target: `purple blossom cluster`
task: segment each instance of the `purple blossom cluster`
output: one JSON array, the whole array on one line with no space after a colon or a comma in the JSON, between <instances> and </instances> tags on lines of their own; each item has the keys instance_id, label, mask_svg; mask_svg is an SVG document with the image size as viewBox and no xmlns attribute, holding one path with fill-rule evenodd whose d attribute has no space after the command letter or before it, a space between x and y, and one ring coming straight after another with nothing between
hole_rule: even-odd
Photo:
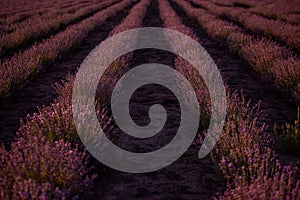
<instances>
[{"instance_id":1,"label":"purple blossom cluster","mask_svg":"<svg viewBox=\"0 0 300 200\"><path fill-rule=\"evenodd\" d=\"M19 1L15 0L9 1L11 0L4 0L0 2L3 5L7 5L4 7L5 6L1 6L0 11L0 17L4 20L6 20L9 16L13 16L14 14L21 13L25 14L25 15L31 10L32 13L44 12L47 11L47 8L51 8L59 2L60 1L54 1L56 0L50 2L46 1L41 2L31 1L24 1L21 5ZM62 4L69 2L66 0L67 1L63 1Z\"/></svg>"},{"instance_id":2,"label":"purple blossom cluster","mask_svg":"<svg viewBox=\"0 0 300 200\"><path fill-rule=\"evenodd\" d=\"M21 12L10 15L6 17L0 17L0 21L2 25L0 31L0 35L4 35L10 33L11 33L29 23L33 25L33 21L38 22L39 19L43 20L47 18L47 16L52 17L55 12L57 15L61 15L65 13L73 13L78 9L82 7L87 6L92 4L91 2L87 2L79 5L74 4L70 3L65 7L65 4L63 3L59 6L49 7L45 10L43 10L43 12L36 10L25 10Z\"/></svg>"},{"instance_id":3,"label":"purple blossom cluster","mask_svg":"<svg viewBox=\"0 0 300 200\"><path fill-rule=\"evenodd\" d=\"M246 34L241 28L227 21L225 21L210 13L205 9L193 7L188 1L176 1L190 17L196 19L199 24L203 27L210 36L221 39L226 41L230 49L238 54L242 58L248 62L256 71L260 73L263 78L266 78L272 82L281 92L293 95L296 102L300 101L298 92L300 72L298 69L300 64L300 60L298 56L293 54L291 51L273 41L263 38L255 38L254 36ZM283 79L281 74L293 78Z\"/></svg>"},{"instance_id":4,"label":"purple blossom cluster","mask_svg":"<svg viewBox=\"0 0 300 200\"><path fill-rule=\"evenodd\" d=\"M97 2L97 0L75 0L71 2L67 0L65 1L61 0L57 1L56 0L48 1L23 1L20 5L20 1L13 1L15 0L9 1L4 0L0 2L1 6L0 9L0 36L6 34L11 33L20 28L24 28L28 21L39 23L40 19L44 20L48 17L54 17L54 14L59 15L67 12L71 14L75 12L78 9L92 4ZM31 25L35 25L32 22Z\"/></svg>"},{"instance_id":5,"label":"purple blossom cluster","mask_svg":"<svg viewBox=\"0 0 300 200\"><path fill-rule=\"evenodd\" d=\"M196 92L197 99L201 107L201 122L203 127L208 127L210 116L210 100L207 88L202 78L198 72L185 60L181 56L177 56L175 60L175 66L176 70L182 74L189 81ZM183 24L180 18L176 13L171 7L168 1L161 0L159 3L159 12L165 27L171 29L173 29L191 37L192 38L197 41L199 41L198 37L194 34L192 30ZM175 44L175 42L170 41L171 44ZM191 54L193 52L187 52Z\"/></svg>"},{"instance_id":6,"label":"purple blossom cluster","mask_svg":"<svg viewBox=\"0 0 300 200\"><path fill-rule=\"evenodd\" d=\"M209 126L209 120L211 116L211 109L210 111L211 105L211 101L209 97L209 92L207 87L202 77L201 76L187 61L180 57L177 57L175 61L175 66L177 71L184 75L187 80L189 81L196 92L197 99L201 108L201 112L200 119L201 127L206 128Z\"/></svg>"},{"instance_id":7,"label":"purple blossom cluster","mask_svg":"<svg viewBox=\"0 0 300 200\"><path fill-rule=\"evenodd\" d=\"M0 80L0 99L10 95L10 93L22 85L28 78L37 74L41 71L41 69L49 65L59 58L62 54L67 52L75 46L79 44L88 34L102 23L108 18L113 16L119 11L129 5L132 1L126 0L119 3L113 5L105 9L98 12L91 17L84 20L77 24L70 26L65 30L38 44L33 45L32 47L28 49L23 52L20 52L8 60L4 60L1 64L0 71L0 77L2 77Z\"/></svg>"},{"instance_id":8,"label":"purple blossom cluster","mask_svg":"<svg viewBox=\"0 0 300 200\"><path fill-rule=\"evenodd\" d=\"M9 52L17 52L18 48L25 44L27 45L33 42L37 42L37 39L41 39L46 38L53 33L57 32L58 30L68 26L68 25L73 23L92 14L113 3L113 1L103 1L105 2L96 3L86 6L80 4L73 7L68 7L57 12L51 12L44 15L29 19L20 24L18 27L12 26L10 27L15 27L15 30L11 33L5 34L0 36L0 52L3 54L8 51ZM73 11L73 13L69 12Z\"/></svg>"},{"instance_id":9,"label":"purple blossom cluster","mask_svg":"<svg viewBox=\"0 0 300 200\"><path fill-rule=\"evenodd\" d=\"M287 23L280 20L269 19L253 13L247 8L229 7L220 6L208 1L202 0L192 0L192 2L200 5L211 13L215 14L219 17L225 18L242 25L245 29L254 33L259 33L263 35L268 38L274 38L279 40L283 42L295 50L300 51L300 27L298 26Z\"/></svg>"},{"instance_id":10,"label":"purple blossom cluster","mask_svg":"<svg viewBox=\"0 0 300 200\"><path fill-rule=\"evenodd\" d=\"M77 147L73 148L71 144L60 140L53 142L48 141L46 137L30 136L27 137L19 137L16 142L13 142L11 146L11 150L7 151L4 147L0 147L0 172L5 176L1 176L0 187L0 198L3 199L59 199L70 198L78 195L84 191L84 189L91 187L94 177L87 176L90 169L86 167L88 156L84 151L79 151Z\"/></svg>"},{"instance_id":11,"label":"purple blossom cluster","mask_svg":"<svg viewBox=\"0 0 300 200\"><path fill-rule=\"evenodd\" d=\"M25 18L21 20L26 20L32 16L37 15L44 13L51 12L54 10L63 9L67 7L72 7L76 5L76 4L87 5L91 3L94 3L99 1L97 0L72 0L74 1L66 0L62 0L40 1L31 1L33 0L24 1L21 3L17 0L2 0L1 3L0 12L0 16L1 22L5 21L7 23L11 22L12 23L19 21L20 20L14 20L10 21L10 18L14 18L17 19L19 15L20 15L24 17Z\"/></svg>"},{"instance_id":12,"label":"purple blossom cluster","mask_svg":"<svg viewBox=\"0 0 300 200\"><path fill-rule=\"evenodd\" d=\"M263 173L265 168L261 167L259 170L259 174L256 177L252 179L250 184L243 183L244 179L242 176L235 176L235 182L239 184L233 189L228 189L219 199L225 200L234 199L265 199L280 200L291 199L295 200L299 199L299 193L300 185L298 180L295 184L293 177L297 176L296 171L299 169L289 166L281 167L280 165L275 167L276 173L272 174L274 175L267 176Z\"/></svg>"},{"instance_id":13,"label":"purple blossom cluster","mask_svg":"<svg viewBox=\"0 0 300 200\"><path fill-rule=\"evenodd\" d=\"M104 73L100 80L96 94L101 100L103 102L109 103L110 101L109 97L112 93L114 86L121 77L129 68L133 58L133 52L131 52L117 59L112 63ZM115 26L111 32L109 33L109 37L124 31L131 29L137 28L142 26L142 21L146 15L147 9L150 4L150 0L142 0L133 7L129 12L127 16L123 19L119 25ZM137 38L136 39L137 35L132 35L131 38L128 38L128 43L124 44L125 43L121 44L116 40L114 46L130 45L134 46Z\"/></svg>"},{"instance_id":14,"label":"purple blossom cluster","mask_svg":"<svg viewBox=\"0 0 300 200\"><path fill-rule=\"evenodd\" d=\"M27 117L25 122L22 122L16 141L12 143L10 150L0 147L0 174L5 175L0 177L0 199L78 199L83 193L92 188L95 177L89 162L89 156L80 143L73 120L71 102L74 76L70 76L61 84L56 84L56 90L58 97L53 104L39 109L39 112ZM227 189L218 199L300 199L300 193L299 168L292 166L283 166L276 158L275 152L269 147L273 142L273 138L266 131L265 125L259 125L258 120L263 114L259 104L254 105L235 92L229 91L227 96L228 102L228 113L221 139L211 155L214 161L219 167L227 181ZM196 19L206 30L212 36L225 39L231 49L236 51L258 71L263 75L271 74L277 87L282 88L291 88L295 96L300 98L300 83L299 76L300 72L296 67L300 65L298 57L290 55L285 48L265 39L256 40L252 36L244 34L243 30L232 24L222 20L202 9L195 9L186 1L175 0L190 16ZM34 73L38 73L40 68L46 66L58 58L60 54L66 52L81 41L86 35L105 20L130 4L131 0L125 0L102 11L83 21L68 28L64 31L3 62L0 68L0 76L5 78L0 80L0 97L7 94ZM204 111L201 121L208 121L210 113L210 102L207 88L200 76L183 58L177 57L175 61L175 68L186 77L195 89L197 97ZM100 81L98 94L102 102L105 98L105 94L109 95L116 82L129 67L133 52L115 61L104 74ZM129 29L140 27L150 4L150 0L142 0L133 7L126 18L110 32L109 36L116 34ZM184 25L167 0L159 0L159 11L165 27L179 31L199 41L193 31ZM276 141L279 142L288 137L292 138L288 143L299 141L299 115L294 125L287 125L283 128L285 135L277 135ZM111 119L105 119L106 110L96 106L99 117L99 123L107 127L111 126ZM75 12L71 16L82 15L88 11L83 8L79 13ZM100 5L109 5L109 0ZM133 35L131 39L135 41L137 35ZM200 135L199 141L203 140Z\"/></svg>"},{"instance_id":15,"label":"purple blossom cluster","mask_svg":"<svg viewBox=\"0 0 300 200\"><path fill-rule=\"evenodd\" d=\"M296 0L291 0L287 5L285 1L281 0L276 0L278 1L273 1L268 4L263 4L255 6L251 8L251 12L258 14L267 18L275 19L285 21L291 24L300 25L300 14L298 13L300 9L299 2Z\"/></svg>"},{"instance_id":16,"label":"purple blossom cluster","mask_svg":"<svg viewBox=\"0 0 300 200\"><path fill-rule=\"evenodd\" d=\"M215 198L224 199L300 199L300 194L299 190L300 182L297 177L300 170L296 167L290 166L283 166L276 158L275 152L270 147L274 143L274 139L270 133L266 132L266 126L257 122L264 114L259 104L254 104L250 101L246 101L243 95L239 95L235 92L228 91L227 98L228 104L227 113L227 117L221 137L211 156L222 172L227 182L227 189L224 194ZM185 31L184 33L194 37L192 30L188 29L184 26L179 18L166 0L159 0L160 15L166 27L171 27L178 31ZM187 79L198 89L196 90L197 95L206 95L203 81L195 79L200 75L194 74L184 61L177 60L176 68L184 74L188 74ZM185 7L194 14L198 15L203 14L189 8L190 5L186 2L174 0L181 6ZM201 15L202 19L209 21L213 19L210 15L206 16ZM203 141L203 136L199 135L199 142ZM250 38L242 38L246 41ZM204 130L204 135L208 136Z\"/></svg>"},{"instance_id":17,"label":"purple blossom cluster","mask_svg":"<svg viewBox=\"0 0 300 200\"><path fill-rule=\"evenodd\" d=\"M227 7L239 7L248 8L251 12L259 15L269 19L274 19L279 20L290 23L291 24L299 25L300 23L300 16L299 12L300 6L298 0L290 0L288 4L287 4L285 0L267 0L263 1L259 0L234 0L236 1L228 0L212 0L215 4L220 6Z\"/></svg>"},{"instance_id":18,"label":"purple blossom cluster","mask_svg":"<svg viewBox=\"0 0 300 200\"><path fill-rule=\"evenodd\" d=\"M77 199L84 193L92 188L96 175L91 173L92 167L88 162L90 157L86 152L77 135L71 112L71 96L74 77L69 76L68 79L61 84L56 85L58 96L54 103L49 106L39 109L39 113L36 113L31 116L28 115L26 122L22 122L16 142L12 142L10 151L1 146L1 174L6 174L1 179L3 184L0 184L0 199Z\"/></svg>"},{"instance_id":19,"label":"purple blossom cluster","mask_svg":"<svg viewBox=\"0 0 300 200\"><path fill-rule=\"evenodd\" d=\"M75 77L70 75L67 79L60 84L55 85L58 96L54 103L46 107L39 108L39 112L27 117L26 122L22 122L16 141L12 143L10 150L6 150L3 146L0 149L0 173L6 175L0 178L0 199L78 199L86 192L92 188L96 175L91 172L92 168L89 163L89 157L77 136L72 114L71 104L73 84ZM140 26L150 4L150 0L142 0L131 9L128 15L110 34L115 34L123 30ZM116 61L117 68L114 72L107 71L103 80L109 80L109 76L113 74L119 74L124 70L123 65L127 60L121 59L119 64ZM99 122L107 130L111 125L110 120L106 120L102 115L107 111L98 109Z\"/></svg>"},{"instance_id":20,"label":"purple blossom cluster","mask_svg":"<svg viewBox=\"0 0 300 200\"><path fill-rule=\"evenodd\" d=\"M49 141L53 142L60 139L73 143L78 143L80 142L76 132L76 130L72 116L72 112L70 102L56 102L46 107L39 109L39 113L35 113L31 116L28 115L26 118L26 123L21 122L21 126L19 130L19 135L25 136L29 134L33 136L37 136L42 137L46 136Z\"/></svg>"},{"instance_id":21,"label":"purple blossom cluster","mask_svg":"<svg viewBox=\"0 0 300 200\"><path fill-rule=\"evenodd\" d=\"M127 16L123 19L121 23L112 30L109 35L111 36L127 30L133 29L142 26L142 21L144 18L147 11L148 6L150 5L150 1L148 0L142 0L132 8Z\"/></svg>"},{"instance_id":22,"label":"purple blossom cluster","mask_svg":"<svg viewBox=\"0 0 300 200\"><path fill-rule=\"evenodd\" d=\"M299 168L287 165L287 166L282 165L276 158L275 152L269 147L273 142L273 138L270 134L266 132L266 127L263 125L258 125L258 120L261 115L261 110L258 103L255 107L235 93L228 97L228 113L224 128L219 141L212 155L213 158L220 168L227 181L227 189L219 199L293 199L295 200L300 198L300 192Z\"/></svg>"}]
</instances>

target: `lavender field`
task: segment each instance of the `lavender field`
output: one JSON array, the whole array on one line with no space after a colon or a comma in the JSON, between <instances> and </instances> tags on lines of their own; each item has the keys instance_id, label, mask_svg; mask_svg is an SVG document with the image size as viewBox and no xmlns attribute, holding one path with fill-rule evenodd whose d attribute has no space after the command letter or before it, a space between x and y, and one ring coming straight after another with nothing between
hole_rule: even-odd
<instances>
[{"instance_id":1,"label":"lavender field","mask_svg":"<svg viewBox=\"0 0 300 200\"><path fill-rule=\"evenodd\" d=\"M43 1L25 0L1 0L0 5L0 199L6 200L119 199L129 200L146 199L180 199L285 200L300 200L300 0L270 0L47 0ZM73 111L72 99L74 83L80 67L89 54L102 42L111 37L128 30L147 27L159 27L177 31L184 34L200 44L210 56L220 72L226 91L226 118L217 143L206 157L199 159L198 153L206 138L212 137L208 132L213 114L211 93L207 84L193 65L181 56L164 50L151 48L134 50L114 60L99 78L94 107L98 121L106 136L116 145L129 152L144 153L155 151L169 144L174 138L182 122L181 104L171 90L158 84L143 85L134 92L129 103L129 115L138 126L146 126L151 122L150 107L158 103L166 109L167 118L163 128L154 136L141 139L129 135L117 125L110 101L114 88L123 75L138 66L147 63L158 63L166 65L179 72L193 88L201 111L198 130L192 144L180 158L163 168L148 173L132 173L119 171L100 162L87 148L78 133ZM160 43L173 49L180 47L183 51L189 49L165 33ZM142 43L145 38L138 34L132 36L126 45ZM186 51L192 59L198 55L192 51ZM111 155L111 160L118 159Z\"/></svg>"}]
</instances>

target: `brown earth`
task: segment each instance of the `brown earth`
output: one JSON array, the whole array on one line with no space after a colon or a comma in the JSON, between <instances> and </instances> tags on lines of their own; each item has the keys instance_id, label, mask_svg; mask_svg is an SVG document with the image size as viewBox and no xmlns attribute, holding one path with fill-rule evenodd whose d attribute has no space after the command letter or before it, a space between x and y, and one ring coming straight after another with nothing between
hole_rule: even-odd
<instances>
[{"instance_id":1,"label":"brown earth","mask_svg":"<svg viewBox=\"0 0 300 200\"><path fill-rule=\"evenodd\" d=\"M141 174L124 173L107 167L104 174L99 174L94 191L95 195L90 199L209 199L226 188L221 173L211 160L209 156L204 159L198 159L199 146L192 145L184 155L172 164L158 171ZM53 90L53 84L65 78L68 73L75 73L78 67L91 50L107 37L108 32L128 13L128 8L103 24L86 38L82 45L49 68L36 79L27 82L16 97L5 102L0 108L0 142L8 144L12 141L19 126L19 119L37 111L36 106L48 105L55 97ZM225 78L224 80L230 88L239 90L243 89L246 98L251 99L255 102L261 100L263 108L268 116L262 121L269 125L271 130L274 122L282 123L286 121L293 121L296 116L296 105L290 102L288 97L281 96L271 84L262 80L252 68L228 50L224 42L210 38L197 23L188 18L182 10L175 4L171 3L183 21L185 25L191 27L200 39L202 45L214 59ZM137 152L150 151L166 144L173 138L178 126L180 115L178 103L173 94L169 90L153 84L137 89L131 100L132 116L137 124L146 125L149 121L147 114L150 105L154 103L162 103L168 112L168 120L166 125L160 133L150 139L136 139L123 133L116 127L112 133L115 137L115 143L128 150ZM135 51L133 65L134 66L144 63L158 62L174 67L174 55L161 51L151 49ZM143 21L143 26L162 26L162 22L159 17L157 0L153 0ZM99 173L104 170L99 169Z\"/></svg>"},{"instance_id":2,"label":"brown earth","mask_svg":"<svg viewBox=\"0 0 300 200\"><path fill-rule=\"evenodd\" d=\"M41 107L44 105L49 105L56 97L53 86L56 83L60 83L69 74L74 74L79 66L91 51L102 41L107 37L112 28L120 22L127 14L133 5L130 6L118 13L113 17L108 19L104 24L100 24L94 31L90 33L88 37L78 46L71 52L63 56L61 60L56 62L51 66L47 68L44 72L40 73L39 76L32 80L26 82L15 97L8 99L0 106L0 142L9 145L15 136L20 124L20 119L25 119L27 114L31 114L38 111L37 106Z\"/></svg>"}]
</instances>

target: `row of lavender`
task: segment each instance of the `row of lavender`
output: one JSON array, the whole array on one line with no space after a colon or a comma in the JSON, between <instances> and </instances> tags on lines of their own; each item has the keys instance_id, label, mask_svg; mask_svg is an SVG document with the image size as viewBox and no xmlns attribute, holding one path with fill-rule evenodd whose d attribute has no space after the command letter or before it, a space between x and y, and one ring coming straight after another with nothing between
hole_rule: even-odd
<instances>
[{"instance_id":1,"label":"row of lavender","mask_svg":"<svg viewBox=\"0 0 300 200\"><path fill-rule=\"evenodd\" d=\"M27 117L27 121L21 125L18 138L11 146L11 150L8 151L1 147L0 165L1 173L6 175L2 180L0 184L0 199L77 199L82 197L93 185L96 176L91 173L92 168L89 164L89 156L86 152L77 135L72 115L71 104L73 82L75 77L69 76L63 84L56 85L56 90L58 97L52 105L39 109L39 113ZM113 35L131 28L135 28L141 25L147 9L150 4L150 0L142 0L131 9L127 17L123 19L121 23L113 29L109 35ZM119 74L126 66L122 60L118 60L113 64L118 66L118 71L106 73L104 79L111 80L110 73L114 73ZM125 4L120 4L111 11L115 13L120 9L124 9L126 4L131 2L127 0ZM105 121L105 117L99 117L99 123L108 126L111 120ZM96 112L106 114L104 110L99 110Z\"/></svg>"},{"instance_id":2,"label":"row of lavender","mask_svg":"<svg viewBox=\"0 0 300 200\"><path fill-rule=\"evenodd\" d=\"M192 32L189 28L182 24L182 22L173 9L172 9L167 1L159 1L159 10L160 16L164 24L164 27L175 30L179 31L189 36L195 40L195 41L199 42L199 38L195 35ZM200 105L201 109L201 120L202 126L207 127L208 120L210 116L210 101L209 97L208 90L204 89L205 87L204 82L200 82L190 81L190 83L196 92L197 99ZM192 77L197 80L198 79L202 79L200 75L191 67L182 57L178 56L175 59L175 68L189 80L188 77ZM171 44L171 48L175 49L172 45L176 44L176 41L172 41L172 38L165 36ZM189 52L186 53L189 54ZM183 46L184 49L184 45Z\"/></svg>"},{"instance_id":3,"label":"row of lavender","mask_svg":"<svg viewBox=\"0 0 300 200\"><path fill-rule=\"evenodd\" d=\"M290 166L282 166L275 158L274 151L265 145L268 140L270 135L266 132L265 125L259 126L256 121L262 112L258 105L251 107L249 102L244 101L243 96L239 96L236 92L231 92L228 88L228 110L227 119L220 139L214 151L211 155L217 165L219 166L227 181L227 189L224 194L217 198L224 199L299 199L300 195L299 189L300 185L300 181L296 179L298 168ZM167 0L159 0L159 4L160 14L166 27L182 32L199 41L191 29L183 25L180 19L170 5ZM196 89L197 96L202 96L208 94L201 81L198 74L189 67L187 63L177 57L176 67L193 85ZM203 139L200 136L200 141ZM182 2L178 0L177 3Z\"/></svg>"},{"instance_id":4,"label":"row of lavender","mask_svg":"<svg viewBox=\"0 0 300 200\"><path fill-rule=\"evenodd\" d=\"M191 5L189 1L183 1L178 3L190 17L196 20L205 30L210 36L226 41L230 49L235 52L246 61L264 78L270 80L281 92L293 95L296 102L300 102L300 72L299 68L300 60L298 56L292 55L286 48L281 46L276 43L265 38L258 39L251 35L244 33L244 30L229 22L220 19L206 10L201 8L196 8Z\"/></svg>"},{"instance_id":5,"label":"row of lavender","mask_svg":"<svg viewBox=\"0 0 300 200\"><path fill-rule=\"evenodd\" d=\"M229 7L225 7L219 6L211 2L204 0L195 0L194 3L206 9L210 12L220 17L225 18L242 25L245 29L254 33L262 33L265 37L269 38L273 38L278 40L282 42L299 52L300 52L300 26L294 25L278 20L268 19L261 16L255 14L244 8Z\"/></svg>"},{"instance_id":6,"label":"row of lavender","mask_svg":"<svg viewBox=\"0 0 300 200\"><path fill-rule=\"evenodd\" d=\"M41 40L47 38L53 34L80 20L85 18L112 4L112 3L117 1L104 1L102 2L94 3L85 7L82 5L78 5L71 10L76 9L74 13L69 13L70 8L61 10L61 14L57 13L52 13L25 21L11 33L5 34L0 37L0 56L5 56L8 52L11 54L19 52L19 48L25 45L27 46L33 43L37 43Z\"/></svg>"},{"instance_id":7,"label":"row of lavender","mask_svg":"<svg viewBox=\"0 0 300 200\"><path fill-rule=\"evenodd\" d=\"M24 24L29 23L26 21L33 21L33 20L37 21L38 19L42 19L48 16L53 16L54 13L59 14L61 14L67 12L72 13L76 11L79 7L82 7L87 6L93 4L97 0L91 0L83 2L79 0L78 0L71 3L67 2L69 4L65 4L63 1L61 4L54 6L49 5L43 9L41 10L35 10L33 9L16 13L17 14L12 14L5 17L0 18L0 35L1 35L12 32L18 28L23 27L25 27L21 25Z\"/></svg>"},{"instance_id":8,"label":"row of lavender","mask_svg":"<svg viewBox=\"0 0 300 200\"><path fill-rule=\"evenodd\" d=\"M216 4L221 6L230 7L241 7L248 8L251 12L262 16L267 18L280 20L283 21L287 22L291 24L299 25L300 23L300 12L299 14L300 6L298 0L292 0L287 4L285 0L269 0L265 1L257 0L238 0L234 1L230 0L211 0Z\"/></svg>"},{"instance_id":9,"label":"row of lavender","mask_svg":"<svg viewBox=\"0 0 300 200\"><path fill-rule=\"evenodd\" d=\"M51 10L52 9L58 8L62 6L69 6L74 5L73 2L78 3L83 1L85 0L78 0L74 1L66 0L60 1L62 0L41 1L34 1L30 0L22 1L22 3L19 2L21 1L15 0L2 0L1 3L0 12L0 16L1 22L10 22L11 18L13 22L14 20L12 19L16 19L16 21L26 19L34 14L37 14L41 12L46 12Z\"/></svg>"},{"instance_id":10,"label":"row of lavender","mask_svg":"<svg viewBox=\"0 0 300 200\"><path fill-rule=\"evenodd\" d=\"M249 63L253 65L260 60L266 65L271 64L271 62L276 63L278 68L281 67L280 70L285 70L285 66L278 65L283 63L293 67L288 68L286 73L282 73L279 69L276 72L276 77L282 81L281 83L282 85L284 81L289 82L295 77L298 81L300 71L296 68L300 62L290 59L283 61L276 61L276 54L274 55L272 51L275 48L264 48L267 44L272 45L270 42L262 40L257 40L253 39L250 35L243 35L242 30L229 23L223 21L206 12L202 9L194 9L188 2L181 4L182 8L192 17L198 20L199 25L204 27L209 34L220 38L228 37L227 39L229 46L232 50L236 50L244 58L249 61L250 57L254 61ZM299 108L298 111L298 117L293 125L286 123L282 128L282 133L278 133L276 123L274 129L275 131L276 141L282 152L291 154L298 155L300 133L299 118ZM203 101L204 103L203 107L207 109L205 105L209 105L209 102L207 98L202 98L199 102ZM204 96L208 92L204 89L202 96ZM190 72L189 76L198 76ZM195 85L196 88L203 87L202 85ZM299 101L299 96L295 99ZM233 31L242 31L237 33ZM295 70L296 71L291 71L291 68Z\"/></svg>"},{"instance_id":11,"label":"row of lavender","mask_svg":"<svg viewBox=\"0 0 300 200\"><path fill-rule=\"evenodd\" d=\"M115 14L114 12L119 12L118 8L130 5L130 2L126 1L122 1L96 13L92 16L66 28L65 30L41 42L42 43L35 44L28 49L15 55L11 58L2 62L0 69L0 77L2 77L0 80L0 100L2 100L18 89L27 79L33 76L38 74L41 70L50 65L56 60L60 58L64 54L81 43L88 35L91 32L97 27Z\"/></svg>"}]
</instances>

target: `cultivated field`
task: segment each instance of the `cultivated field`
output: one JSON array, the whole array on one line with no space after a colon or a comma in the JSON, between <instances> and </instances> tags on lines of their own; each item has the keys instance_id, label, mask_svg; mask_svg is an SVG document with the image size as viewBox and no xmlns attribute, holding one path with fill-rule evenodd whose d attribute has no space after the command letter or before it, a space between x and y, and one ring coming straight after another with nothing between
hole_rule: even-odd
<instances>
[{"instance_id":1,"label":"cultivated field","mask_svg":"<svg viewBox=\"0 0 300 200\"><path fill-rule=\"evenodd\" d=\"M0 199L127 199L232 199L300 200L300 4L299 0L242 0L49 0L42 1L25 0L1 0L0 5ZM210 137L207 133L212 112L210 93L201 75L182 57L166 51L155 49L143 49L130 52L115 60L99 79L95 100L95 109L99 123L107 136L115 144L128 151L139 153L155 151L168 144L175 136L181 121L181 109L175 95L168 88L154 84L148 84L137 89L130 100L130 116L138 126L146 126L151 120L148 113L151 105L160 104L165 108L167 115L166 124L158 134L148 139L140 139L128 135L117 126L110 105L110 98L117 82L128 70L145 63L161 63L174 68L186 78L194 89L201 111L199 126L196 138L189 148L178 160L164 168L153 172L137 174L121 172L106 166L99 162L89 153L77 134L72 111L72 91L76 73L83 61L96 46L106 39L124 31L141 27L161 27L179 31L200 43L210 55L221 73L226 90L227 104L227 113L222 133L214 149L203 159L198 158L199 149L205 137ZM165 34L162 43L174 50L180 46L184 52L186 47ZM145 39L137 35L131 35L131 46ZM197 55L192 51L187 51L189 58Z\"/></svg>"}]
</instances>

